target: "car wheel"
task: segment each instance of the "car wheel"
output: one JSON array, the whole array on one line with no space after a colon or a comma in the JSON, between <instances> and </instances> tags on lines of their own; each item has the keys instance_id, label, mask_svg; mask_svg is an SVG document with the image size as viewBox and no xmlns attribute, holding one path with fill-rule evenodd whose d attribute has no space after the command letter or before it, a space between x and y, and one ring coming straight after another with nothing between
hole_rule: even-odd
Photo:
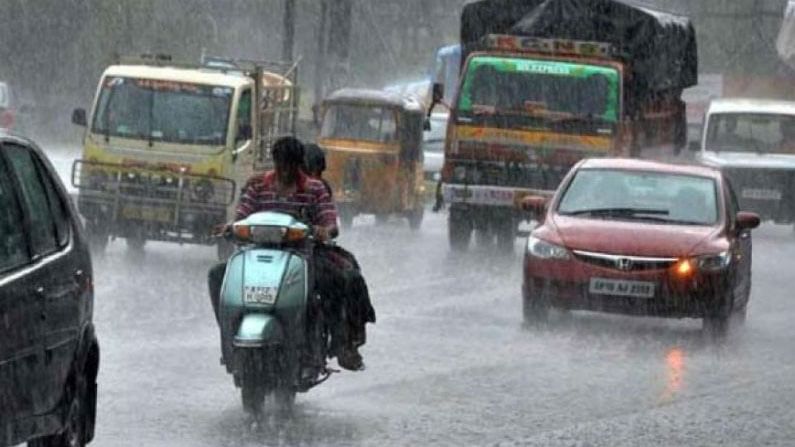
<instances>
[{"instance_id":1,"label":"car wheel","mask_svg":"<svg viewBox=\"0 0 795 447\"><path fill-rule=\"evenodd\" d=\"M65 426L62 432L56 435L36 439L28 442L28 447L81 447L86 445L87 439L86 429L87 425L88 386L85 377L81 375L79 378L75 379L65 394L69 400L69 405L67 418Z\"/></svg>"},{"instance_id":2,"label":"car wheel","mask_svg":"<svg viewBox=\"0 0 795 447\"><path fill-rule=\"evenodd\" d=\"M731 299L725 298L714 308L708 311L708 314L703 317L702 324L702 331L708 336L715 338L723 338L728 334L732 313L731 307L732 307Z\"/></svg>"},{"instance_id":3,"label":"car wheel","mask_svg":"<svg viewBox=\"0 0 795 447\"><path fill-rule=\"evenodd\" d=\"M467 216L462 213L451 210L448 219L448 236L451 249L459 252L466 251L469 245L473 229L471 220L469 220Z\"/></svg>"}]
</instances>

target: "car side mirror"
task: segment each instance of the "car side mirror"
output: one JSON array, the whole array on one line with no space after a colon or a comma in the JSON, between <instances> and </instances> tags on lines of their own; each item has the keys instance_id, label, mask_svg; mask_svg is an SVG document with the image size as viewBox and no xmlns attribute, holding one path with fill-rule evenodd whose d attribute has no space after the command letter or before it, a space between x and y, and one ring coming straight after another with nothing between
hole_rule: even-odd
<instances>
[{"instance_id":1,"label":"car side mirror","mask_svg":"<svg viewBox=\"0 0 795 447\"><path fill-rule=\"evenodd\" d=\"M79 126L86 127L87 125L87 115L85 109L77 108L73 110L71 119L72 123Z\"/></svg>"},{"instance_id":2,"label":"car side mirror","mask_svg":"<svg viewBox=\"0 0 795 447\"><path fill-rule=\"evenodd\" d=\"M436 82L437 83L433 83L432 90L432 100L434 105L443 101L444 97L444 84Z\"/></svg>"},{"instance_id":3,"label":"car side mirror","mask_svg":"<svg viewBox=\"0 0 795 447\"><path fill-rule=\"evenodd\" d=\"M533 214L538 218L542 216L546 213L549 202L548 197L531 195L523 198L521 202L521 208L525 211L529 212Z\"/></svg>"},{"instance_id":4,"label":"car side mirror","mask_svg":"<svg viewBox=\"0 0 795 447\"><path fill-rule=\"evenodd\" d=\"M431 122L430 119L426 118L424 121L423 125L423 129L426 133L427 132L432 130Z\"/></svg>"},{"instance_id":5,"label":"car side mirror","mask_svg":"<svg viewBox=\"0 0 795 447\"><path fill-rule=\"evenodd\" d=\"M693 141L689 142L688 147L691 152L699 152L701 148L701 142L699 141Z\"/></svg>"},{"instance_id":6,"label":"car side mirror","mask_svg":"<svg viewBox=\"0 0 795 447\"><path fill-rule=\"evenodd\" d=\"M251 140L253 134L251 125L247 124L241 124L238 129L236 140L237 142Z\"/></svg>"},{"instance_id":7,"label":"car side mirror","mask_svg":"<svg viewBox=\"0 0 795 447\"><path fill-rule=\"evenodd\" d=\"M751 212L742 211L737 213L736 220L736 224L738 229L742 231L747 230L752 230L757 228L761 225L761 220L758 214Z\"/></svg>"}]
</instances>

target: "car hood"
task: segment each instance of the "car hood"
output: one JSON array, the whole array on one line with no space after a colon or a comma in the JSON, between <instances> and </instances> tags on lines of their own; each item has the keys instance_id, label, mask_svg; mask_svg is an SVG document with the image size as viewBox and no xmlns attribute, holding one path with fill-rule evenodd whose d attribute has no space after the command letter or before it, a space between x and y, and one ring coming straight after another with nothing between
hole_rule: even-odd
<instances>
[{"instance_id":1,"label":"car hood","mask_svg":"<svg viewBox=\"0 0 795 447\"><path fill-rule=\"evenodd\" d=\"M567 249L619 255L650 257L680 257L694 255L697 248L720 235L720 228L713 226L690 226L654 224L562 216L555 216L551 223L552 229Z\"/></svg>"},{"instance_id":2,"label":"car hood","mask_svg":"<svg viewBox=\"0 0 795 447\"><path fill-rule=\"evenodd\" d=\"M748 168L771 169L790 169L795 170L795 154L762 154L751 152L719 152L705 151L700 156L701 162L708 165L719 168Z\"/></svg>"}]
</instances>

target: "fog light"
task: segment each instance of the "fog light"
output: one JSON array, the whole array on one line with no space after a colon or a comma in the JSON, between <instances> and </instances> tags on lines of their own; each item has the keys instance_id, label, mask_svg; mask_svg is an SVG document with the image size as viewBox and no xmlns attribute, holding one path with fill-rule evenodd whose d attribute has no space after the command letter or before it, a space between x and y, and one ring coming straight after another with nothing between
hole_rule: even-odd
<instances>
[{"instance_id":1,"label":"fog light","mask_svg":"<svg viewBox=\"0 0 795 447\"><path fill-rule=\"evenodd\" d=\"M683 259L676 264L675 269L676 274L682 277L689 276L693 271L693 265L689 259Z\"/></svg>"}]
</instances>

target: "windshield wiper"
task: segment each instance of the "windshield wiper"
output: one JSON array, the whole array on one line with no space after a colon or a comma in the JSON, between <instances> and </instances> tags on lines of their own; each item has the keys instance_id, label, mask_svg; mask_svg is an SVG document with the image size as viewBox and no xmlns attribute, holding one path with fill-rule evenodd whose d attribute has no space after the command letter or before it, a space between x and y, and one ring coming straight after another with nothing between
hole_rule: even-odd
<instances>
[{"instance_id":1,"label":"windshield wiper","mask_svg":"<svg viewBox=\"0 0 795 447\"><path fill-rule=\"evenodd\" d=\"M658 217L659 216L666 216L670 214L669 210L657 209L649 209L622 207L606 208L584 209L561 213L562 215L577 216L608 217L633 218L639 218L647 220L670 222L669 219Z\"/></svg>"}]
</instances>

